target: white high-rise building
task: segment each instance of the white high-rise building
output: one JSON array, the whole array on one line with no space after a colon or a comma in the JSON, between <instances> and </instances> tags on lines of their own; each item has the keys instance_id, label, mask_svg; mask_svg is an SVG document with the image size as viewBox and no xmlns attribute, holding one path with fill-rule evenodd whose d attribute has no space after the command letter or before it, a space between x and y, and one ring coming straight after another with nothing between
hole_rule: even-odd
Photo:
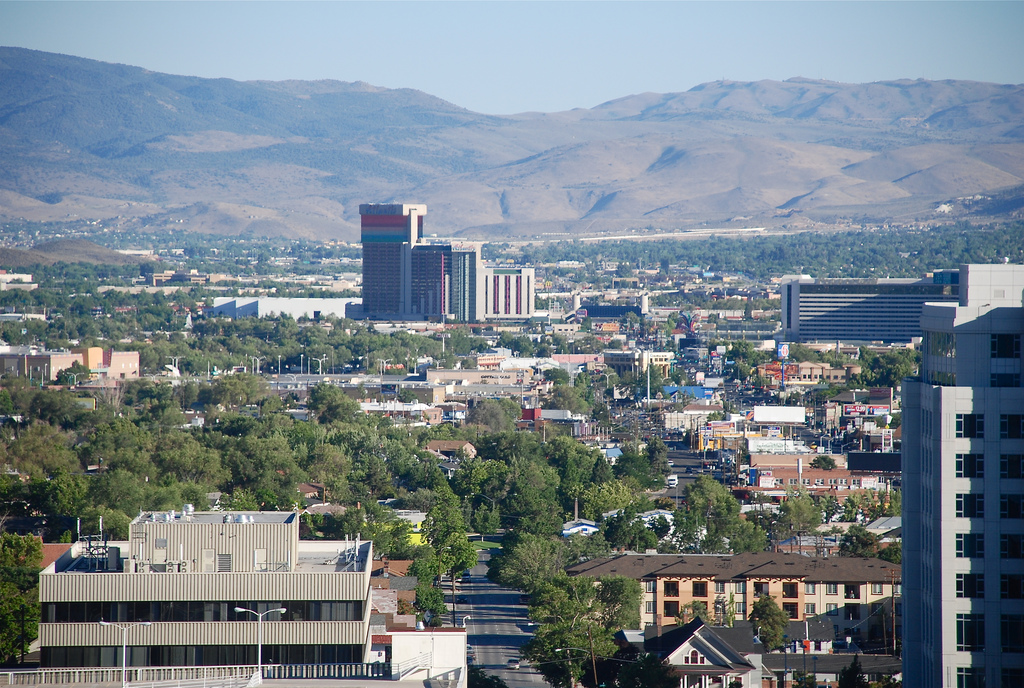
<instances>
[{"instance_id":1,"label":"white high-rise building","mask_svg":"<svg viewBox=\"0 0 1024 688\"><path fill-rule=\"evenodd\" d=\"M967 688L1024 686L1024 390L1021 386L1021 341L1024 336L1024 265L965 265L960 268L959 303L929 303L922 308L923 360L919 379L903 381L903 539L904 623L903 679L905 688Z\"/></svg>"}]
</instances>

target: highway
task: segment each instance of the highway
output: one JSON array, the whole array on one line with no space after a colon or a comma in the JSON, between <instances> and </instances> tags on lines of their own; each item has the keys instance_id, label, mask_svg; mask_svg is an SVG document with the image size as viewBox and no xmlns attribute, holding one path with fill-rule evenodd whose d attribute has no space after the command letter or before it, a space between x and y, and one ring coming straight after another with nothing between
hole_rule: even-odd
<instances>
[{"instance_id":1,"label":"highway","mask_svg":"<svg viewBox=\"0 0 1024 688\"><path fill-rule=\"evenodd\" d=\"M468 631L468 641L474 650L475 658L473 663L484 668L487 673L496 675L506 681L511 688L527 688L547 685L539 673L535 672L525 663L517 670L507 669L508 659L520 657L518 649L532 637L526 606L519 604L520 592L500 587L486 578L487 565L490 555L488 551L480 551L477 566L471 568L471 579L460 583L458 597L465 598L465 602L456 605L458 623L462 625L465 615L470 617L466 623Z\"/></svg>"}]
</instances>

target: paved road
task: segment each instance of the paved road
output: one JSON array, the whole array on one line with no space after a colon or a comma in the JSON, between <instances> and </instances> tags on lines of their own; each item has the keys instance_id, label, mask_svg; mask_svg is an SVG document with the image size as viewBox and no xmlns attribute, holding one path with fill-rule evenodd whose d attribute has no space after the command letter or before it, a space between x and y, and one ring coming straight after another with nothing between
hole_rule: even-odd
<instances>
[{"instance_id":1,"label":"paved road","mask_svg":"<svg viewBox=\"0 0 1024 688\"><path fill-rule=\"evenodd\" d=\"M532 634L525 605L519 604L520 592L500 587L486 578L489 551L480 551L478 565L472 569L470 582L461 582L459 596L465 597L466 603L456 605L458 621L461 626L465 615L471 616L467 623L469 643L475 650L475 664L505 680L511 688L527 688L547 685L540 675L525 664L518 670L509 670L506 663L510 659L519 657L518 648L527 642Z\"/></svg>"}]
</instances>

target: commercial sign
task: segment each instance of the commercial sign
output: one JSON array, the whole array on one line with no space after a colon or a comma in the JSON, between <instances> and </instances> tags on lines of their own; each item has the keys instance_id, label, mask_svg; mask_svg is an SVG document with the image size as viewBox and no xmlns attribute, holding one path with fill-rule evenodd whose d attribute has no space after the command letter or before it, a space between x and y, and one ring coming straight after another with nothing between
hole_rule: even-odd
<instances>
[{"instance_id":1,"label":"commercial sign","mask_svg":"<svg viewBox=\"0 0 1024 688\"><path fill-rule=\"evenodd\" d=\"M843 415L848 416L879 416L888 414L890 411L890 406L886 405L850 404L843 404Z\"/></svg>"},{"instance_id":2,"label":"commercial sign","mask_svg":"<svg viewBox=\"0 0 1024 688\"><path fill-rule=\"evenodd\" d=\"M788 358L790 352L788 343L783 343L778 346L777 353L777 357L783 360Z\"/></svg>"}]
</instances>

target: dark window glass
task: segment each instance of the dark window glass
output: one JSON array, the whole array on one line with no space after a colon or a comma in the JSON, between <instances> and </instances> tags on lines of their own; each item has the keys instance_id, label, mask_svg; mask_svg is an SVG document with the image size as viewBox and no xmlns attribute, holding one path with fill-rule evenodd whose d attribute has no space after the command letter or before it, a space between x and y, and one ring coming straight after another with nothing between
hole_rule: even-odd
<instances>
[{"instance_id":1,"label":"dark window glass","mask_svg":"<svg viewBox=\"0 0 1024 688\"><path fill-rule=\"evenodd\" d=\"M955 425L955 436L959 438L984 438L984 416L981 414L956 414Z\"/></svg>"},{"instance_id":2,"label":"dark window glass","mask_svg":"<svg viewBox=\"0 0 1024 688\"><path fill-rule=\"evenodd\" d=\"M984 598L984 574L956 574L956 596L959 598Z\"/></svg>"},{"instance_id":3,"label":"dark window glass","mask_svg":"<svg viewBox=\"0 0 1024 688\"><path fill-rule=\"evenodd\" d=\"M956 477L965 478L984 478L984 456L981 454L957 454L955 460Z\"/></svg>"}]
</instances>

